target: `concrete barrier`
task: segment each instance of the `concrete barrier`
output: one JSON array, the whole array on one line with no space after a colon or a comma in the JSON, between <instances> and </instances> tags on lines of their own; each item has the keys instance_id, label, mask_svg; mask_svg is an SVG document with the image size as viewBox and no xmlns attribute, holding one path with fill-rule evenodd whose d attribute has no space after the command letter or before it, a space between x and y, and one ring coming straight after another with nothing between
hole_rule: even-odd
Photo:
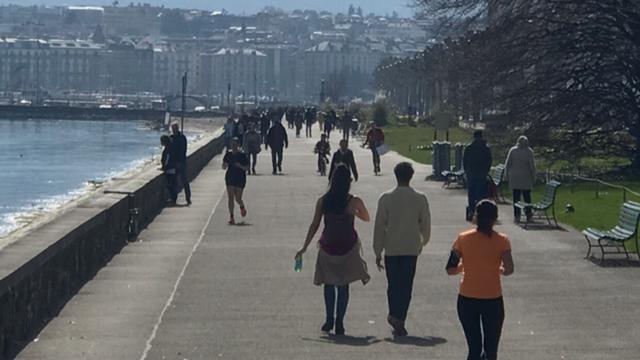
<instances>
[{"instance_id":1,"label":"concrete barrier","mask_svg":"<svg viewBox=\"0 0 640 360\"><path fill-rule=\"evenodd\" d=\"M29 106L7 105L0 105L0 120L5 119L13 120L30 119L49 119L62 120L67 119L72 120L79 119L102 120L144 120L160 122L164 120L165 114L165 110L144 109L125 109L111 108L107 109L93 108L86 108L67 106ZM189 118L204 118L225 117L228 113L218 110L201 112L187 111L184 115ZM178 111L173 110L171 113L173 117L178 117L182 114Z\"/></svg>"},{"instance_id":2,"label":"concrete barrier","mask_svg":"<svg viewBox=\"0 0 640 360\"><path fill-rule=\"evenodd\" d=\"M0 251L0 359L13 358L48 321L58 313L65 303L115 255L128 243L129 201L127 195L100 194L83 201L57 218ZM139 211L138 220L141 228L145 228L166 205L165 183L164 176L156 169L150 169L129 179L116 182L109 190L135 193L135 206ZM188 155L187 170L189 179L193 180L215 155L220 154L225 146L219 131L216 136L201 140Z\"/></svg>"}]
</instances>

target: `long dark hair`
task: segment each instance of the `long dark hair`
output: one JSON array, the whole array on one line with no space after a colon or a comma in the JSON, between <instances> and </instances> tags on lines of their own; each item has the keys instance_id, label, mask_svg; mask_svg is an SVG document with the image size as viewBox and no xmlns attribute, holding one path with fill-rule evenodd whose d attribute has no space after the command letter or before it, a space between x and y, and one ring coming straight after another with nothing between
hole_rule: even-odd
<instances>
[{"instance_id":1,"label":"long dark hair","mask_svg":"<svg viewBox=\"0 0 640 360\"><path fill-rule=\"evenodd\" d=\"M351 182L351 176L350 171L345 165L338 165L335 170L332 177L330 187L323 199L322 208L325 213L339 214L343 214L349 202L349 194Z\"/></svg>"},{"instance_id":2,"label":"long dark hair","mask_svg":"<svg viewBox=\"0 0 640 360\"><path fill-rule=\"evenodd\" d=\"M479 202L476 207L476 212L477 230L482 233L488 236L491 236L493 229L493 225L498 217L498 207L493 201L485 199Z\"/></svg>"}]
</instances>

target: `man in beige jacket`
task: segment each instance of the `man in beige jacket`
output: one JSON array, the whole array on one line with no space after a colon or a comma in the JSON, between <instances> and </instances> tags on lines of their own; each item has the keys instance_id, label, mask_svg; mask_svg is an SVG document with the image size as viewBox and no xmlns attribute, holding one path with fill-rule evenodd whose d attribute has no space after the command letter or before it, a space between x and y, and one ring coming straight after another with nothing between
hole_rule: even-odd
<instances>
[{"instance_id":1,"label":"man in beige jacket","mask_svg":"<svg viewBox=\"0 0 640 360\"><path fill-rule=\"evenodd\" d=\"M407 336L407 331L404 325L407 315L411 297L416 268L417 258L430 239L431 227L429 204L426 196L410 187L410 182L414 172L411 163L403 162L396 166L394 170L397 182L397 188L383 194L379 199L374 232L374 251L376 255L376 264L379 270L385 269L388 282L387 292L389 311L388 322L393 327L395 336ZM382 255L384 251L384 267L382 263Z\"/></svg>"}]
</instances>

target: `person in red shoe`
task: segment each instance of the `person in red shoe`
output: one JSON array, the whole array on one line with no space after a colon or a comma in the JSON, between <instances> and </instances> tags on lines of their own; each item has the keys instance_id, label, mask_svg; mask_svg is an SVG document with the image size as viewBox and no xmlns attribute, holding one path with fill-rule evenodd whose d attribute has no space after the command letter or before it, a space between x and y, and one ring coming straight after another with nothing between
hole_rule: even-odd
<instances>
[{"instance_id":1,"label":"person in red shoe","mask_svg":"<svg viewBox=\"0 0 640 360\"><path fill-rule=\"evenodd\" d=\"M233 138L231 141L231 150L226 153L223 159L223 169L226 169L225 181L227 189L228 199L228 204L230 216L229 225L235 225L234 211L235 201L240 206L241 216L244 217L248 215L242 198L244 189L246 185L246 173L250 168L249 157L240 150L240 142L238 138Z\"/></svg>"},{"instance_id":2,"label":"person in red shoe","mask_svg":"<svg viewBox=\"0 0 640 360\"><path fill-rule=\"evenodd\" d=\"M381 171L380 168L380 155L377 149L384 143L385 139L384 131L374 122L371 122L371 127L366 136L366 140L363 145L364 147L368 146L372 152L372 156L374 168L374 173L377 174Z\"/></svg>"}]
</instances>

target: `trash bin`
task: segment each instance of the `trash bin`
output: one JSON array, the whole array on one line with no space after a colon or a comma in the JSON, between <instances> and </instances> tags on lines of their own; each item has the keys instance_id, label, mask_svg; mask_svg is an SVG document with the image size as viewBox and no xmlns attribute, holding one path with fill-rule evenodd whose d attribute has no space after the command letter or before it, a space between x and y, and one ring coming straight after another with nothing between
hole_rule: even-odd
<instances>
[{"instance_id":1,"label":"trash bin","mask_svg":"<svg viewBox=\"0 0 640 360\"><path fill-rule=\"evenodd\" d=\"M450 154L451 148L451 144L448 142L441 142L435 141L432 143L433 149L432 155L433 160L432 163L433 173L433 177L438 180L444 180L442 173L444 170L449 171L451 166L451 158Z\"/></svg>"},{"instance_id":2,"label":"trash bin","mask_svg":"<svg viewBox=\"0 0 640 360\"><path fill-rule=\"evenodd\" d=\"M463 155L465 147L465 145L461 143L456 143L455 146L455 166L454 171L458 171L462 170L463 166Z\"/></svg>"}]
</instances>

